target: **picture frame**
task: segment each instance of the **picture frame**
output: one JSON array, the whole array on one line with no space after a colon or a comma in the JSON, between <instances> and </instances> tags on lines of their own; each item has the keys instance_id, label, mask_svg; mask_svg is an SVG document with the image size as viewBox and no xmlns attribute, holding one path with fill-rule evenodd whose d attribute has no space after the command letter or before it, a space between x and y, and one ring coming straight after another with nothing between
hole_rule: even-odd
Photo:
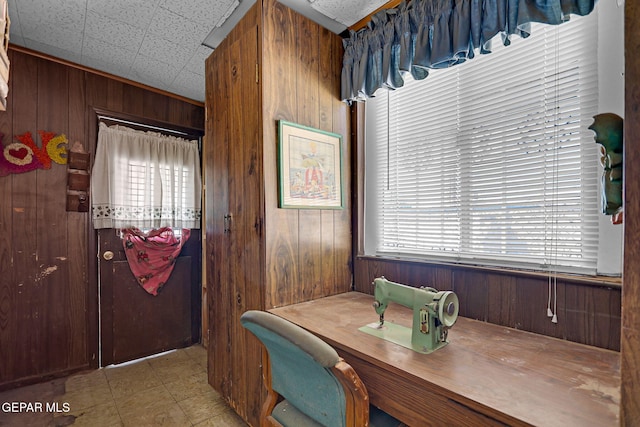
<instances>
[{"instance_id":1,"label":"picture frame","mask_svg":"<svg viewBox=\"0 0 640 427\"><path fill-rule=\"evenodd\" d=\"M278 123L278 163L279 185L279 208L316 209L342 209L344 205L342 151L342 136L337 134L290 122L281 119Z\"/></svg>"}]
</instances>

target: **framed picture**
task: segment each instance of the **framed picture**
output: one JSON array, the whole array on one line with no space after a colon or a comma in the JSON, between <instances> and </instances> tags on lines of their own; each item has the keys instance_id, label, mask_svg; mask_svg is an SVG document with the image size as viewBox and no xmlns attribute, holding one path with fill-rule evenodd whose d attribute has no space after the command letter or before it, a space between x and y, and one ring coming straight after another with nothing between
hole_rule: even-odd
<instances>
[{"instance_id":1,"label":"framed picture","mask_svg":"<svg viewBox=\"0 0 640 427\"><path fill-rule=\"evenodd\" d=\"M279 201L279 208L343 209L342 148L342 136L340 135L280 120L278 125L279 135L279 184L280 188Z\"/></svg>"}]
</instances>

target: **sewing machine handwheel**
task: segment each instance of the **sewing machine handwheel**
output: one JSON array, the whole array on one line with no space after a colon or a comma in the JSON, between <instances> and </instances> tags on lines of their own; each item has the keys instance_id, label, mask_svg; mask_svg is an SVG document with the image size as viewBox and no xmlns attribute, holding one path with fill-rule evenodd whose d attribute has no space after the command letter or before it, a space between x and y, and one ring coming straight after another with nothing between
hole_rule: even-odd
<instances>
[{"instance_id":1,"label":"sewing machine handwheel","mask_svg":"<svg viewBox=\"0 0 640 427\"><path fill-rule=\"evenodd\" d=\"M438 308L438 317L441 323L446 327L450 327L454 324L457 319L459 310L459 301L457 296L454 292L446 291L440 300Z\"/></svg>"}]
</instances>

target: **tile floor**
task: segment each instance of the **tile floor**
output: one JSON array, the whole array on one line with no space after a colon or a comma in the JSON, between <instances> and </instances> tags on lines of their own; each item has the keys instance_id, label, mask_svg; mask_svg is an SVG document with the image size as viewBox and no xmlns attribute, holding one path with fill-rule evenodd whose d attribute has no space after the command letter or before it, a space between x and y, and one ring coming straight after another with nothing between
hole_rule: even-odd
<instances>
[{"instance_id":1,"label":"tile floor","mask_svg":"<svg viewBox=\"0 0 640 427\"><path fill-rule=\"evenodd\" d=\"M191 347L161 354L125 364L111 366L101 369L77 374L64 378L0 393L0 426L33 427L89 426L93 427L128 426L142 427L147 426L190 426L243 427L247 426L224 401L218 393L207 383L206 351L200 344ZM36 412L12 413L8 404L30 403ZM37 411L37 404L42 404L42 411Z\"/></svg>"}]
</instances>

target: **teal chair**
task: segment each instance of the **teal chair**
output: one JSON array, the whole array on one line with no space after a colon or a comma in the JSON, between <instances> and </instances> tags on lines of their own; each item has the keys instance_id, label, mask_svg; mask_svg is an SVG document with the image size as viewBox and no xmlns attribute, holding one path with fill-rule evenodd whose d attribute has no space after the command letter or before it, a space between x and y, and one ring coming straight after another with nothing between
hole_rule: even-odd
<instances>
[{"instance_id":1,"label":"teal chair","mask_svg":"<svg viewBox=\"0 0 640 427\"><path fill-rule=\"evenodd\" d=\"M331 346L301 327L268 312L251 310L244 313L241 317L241 324L256 336L265 345L263 369L263 375L268 394L261 410L260 419L261 426L303 427L307 426L322 427L371 427L402 426L399 421L382 411L370 405L366 388L352 367L343 360Z\"/></svg>"}]
</instances>

